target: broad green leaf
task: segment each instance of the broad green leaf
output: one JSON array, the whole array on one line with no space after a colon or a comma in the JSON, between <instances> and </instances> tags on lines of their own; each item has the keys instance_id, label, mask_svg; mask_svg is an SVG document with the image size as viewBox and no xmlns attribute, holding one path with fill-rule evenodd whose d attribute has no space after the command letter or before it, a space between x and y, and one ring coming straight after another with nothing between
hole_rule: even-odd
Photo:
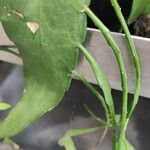
<instances>
[{"instance_id":1,"label":"broad green leaf","mask_svg":"<svg viewBox=\"0 0 150 150\"><path fill-rule=\"evenodd\" d=\"M0 138L14 136L25 128L32 122L37 119L48 111L56 107L63 97L65 92L69 88L71 79L68 74L70 74L70 71L74 69L76 63L78 51L77 47L80 43L84 41L86 30L86 15L75 8L72 6L78 1L76 0L31 0L1 0L0 6L12 8L9 18L2 23L6 33L19 49L19 53L23 60L25 86L22 99L13 109L8 116L0 125ZM79 1L77 3L81 2L86 5L89 0Z\"/></svg>"},{"instance_id":2,"label":"broad green leaf","mask_svg":"<svg viewBox=\"0 0 150 150\"><path fill-rule=\"evenodd\" d=\"M11 106L9 104L5 103L0 103L0 110L5 110L10 108Z\"/></svg>"},{"instance_id":3,"label":"broad green leaf","mask_svg":"<svg viewBox=\"0 0 150 150\"><path fill-rule=\"evenodd\" d=\"M130 24L135 21L136 21L136 20L139 16L143 14L147 14L150 13L150 0L133 0L133 2L131 11L128 21L129 25Z\"/></svg>"},{"instance_id":4,"label":"broad green leaf","mask_svg":"<svg viewBox=\"0 0 150 150\"><path fill-rule=\"evenodd\" d=\"M85 8L86 7L89 5L91 0L75 0L77 1L73 0L66 0L70 5L80 12L82 12Z\"/></svg>"}]
</instances>

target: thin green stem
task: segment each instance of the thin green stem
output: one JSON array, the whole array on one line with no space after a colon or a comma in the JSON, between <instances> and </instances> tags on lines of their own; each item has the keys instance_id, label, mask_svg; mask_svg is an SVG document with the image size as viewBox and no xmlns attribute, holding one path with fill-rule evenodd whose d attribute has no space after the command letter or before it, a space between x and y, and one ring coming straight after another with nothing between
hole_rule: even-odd
<instances>
[{"instance_id":1,"label":"thin green stem","mask_svg":"<svg viewBox=\"0 0 150 150\"><path fill-rule=\"evenodd\" d=\"M111 35L110 31L97 17L88 7L85 9L86 14L91 18L91 19L94 23L99 29L100 30L107 41L107 42L111 47L115 55L119 68L121 80L122 90L122 112L121 116L122 120L125 120L127 115L127 109L128 103L127 105L128 95L128 82L126 70L124 61L120 50L118 46Z\"/></svg>"},{"instance_id":2,"label":"thin green stem","mask_svg":"<svg viewBox=\"0 0 150 150\"><path fill-rule=\"evenodd\" d=\"M85 10L86 13L91 19L94 23L99 29L100 30L107 41L107 42L111 47L115 55L119 68L121 79L122 90L123 96L122 95L123 103L123 107L124 105L123 110L124 114L122 114L123 116L121 117L125 117L127 113L127 107L128 91L128 82L126 70L124 61L120 50L118 46L111 35L110 31L97 17L88 7Z\"/></svg>"},{"instance_id":3,"label":"thin green stem","mask_svg":"<svg viewBox=\"0 0 150 150\"><path fill-rule=\"evenodd\" d=\"M140 94L141 78L140 62L136 48L133 40L130 33L126 22L121 11L121 9L117 1L118 0L110 0L112 5L113 6L117 16L125 33L126 38L129 45L130 50L132 55L133 61L135 67L136 77L135 89L134 96L133 100L128 113L127 115L127 119L123 118L121 128L120 135L119 139L122 140L123 140L123 139L125 135L124 136L127 127L128 121L132 114L138 101L139 96ZM122 145L118 146L121 147L121 146ZM123 111L122 113L124 113Z\"/></svg>"},{"instance_id":4,"label":"thin green stem","mask_svg":"<svg viewBox=\"0 0 150 150\"><path fill-rule=\"evenodd\" d=\"M122 95L123 107L123 111L122 118L126 118L127 112L127 107L128 91L128 82L126 70L124 61L120 50L118 46L115 42L112 36L111 35L110 31L97 17L88 7L86 10L85 8L85 11L87 14L95 24L100 30L107 41L108 43L111 47L115 55L116 59L117 60L120 72L122 89L123 97Z\"/></svg>"},{"instance_id":5,"label":"thin green stem","mask_svg":"<svg viewBox=\"0 0 150 150\"><path fill-rule=\"evenodd\" d=\"M108 123L109 121L109 110L104 98L103 99L103 95L102 97L99 92L82 76L84 75L82 75L76 71L74 69L72 72L72 75L81 80L86 86L87 88L88 86L88 88L97 98L102 104L102 105L104 108L107 120Z\"/></svg>"},{"instance_id":6,"label":"thin green stem","mask_svg":"<svg viewBox=\"0 0 150 150\"><path fill-rule=\"evenodd\" d=\"M64 147L65 149L66 150L76 150L76 149L75 145L72 139L70 138L72 137L62 137L64 138L60 139L58 143L59 143L59 145Z\"/></svg>"},{"instance_id":7,"label":"thin green stem","mask_svg":"<svg viewBox=\"0 0 150 150\"><path fill-rule=\"evenodd\" d=\"M112 121L112 122L116 123L115 117L115 113L113 99L111 93L111 88L108 80L104 73L103 73L101 69L95 60L87 50L81 45L79 45L79 47L82 52L88 61L91 67L96 78L97 82L102 89L103 91L106 103L109 109L110 114L112 118L111 117Z\"/></svg>"},{"instance_id":8,"label":"thin green stem","mask_svg":"<svg viewBox=\"0 0 150 150\"><path fill-rule=\"evenodd\" d=\"M107 128L111 128L113 126L111 124L107 124L105 125L92 128L89 128L85 129L87 128L81 129L73 129L66 132L65 136L68 137L74 137L81 136L92 133L98 131L102 129L105 129L107 126Z\"/></svg>"},{"instance_id":9,"label":"thin green stem","mask_svg":"<svg viewBox=\"0 0 150 150\"><path fill-rule=\"evenodd\" d=\"M108 122L106 122L97 116L96 115L89 107L89 105L88 107L85 103L84 106L84 107L89 114L97 121L102 124L108 124Z\"/></svg>"},{"instance_id":10,"label":"thin green stem","mask_svg":"<svg viewBox=\"0 0 150 150\"><path fill-rule=\"evenodd\" d=\"M113 100L111 92L111 88L108 80L104 73L103 73L101 69L95 60L87 50L81 45L79 45L79 48L82 52L86 58L90 65L96 78L98 85L102 88L104 95L105 100L109 110L110 115L113 128L112 129L113 133L112 131L113 143L113 149L115 150L115 145L116 133L115 129L116 127L116 123L115 112Z\"/></svg>"}]
</instances>

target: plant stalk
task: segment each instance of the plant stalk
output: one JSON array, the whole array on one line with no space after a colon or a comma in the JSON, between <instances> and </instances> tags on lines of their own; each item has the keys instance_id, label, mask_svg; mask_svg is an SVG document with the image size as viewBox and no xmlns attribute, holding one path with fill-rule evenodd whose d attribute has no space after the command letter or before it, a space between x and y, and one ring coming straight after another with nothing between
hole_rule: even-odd
<instances>
[{"instance_id":1,"label":"plant stalk","mask_svg":"<svg viewBox=\"0 0 150 150\"><path fill-rule=\"evenodd\" d=\"M127 112L128 102L127 104L128 100L128 82L126 70L124 61L120 50L118 46L111 35L110 31L97 17L89 8L86 8L85 11L86 13L91 19L94 23L100 30L107 41L107 42L111 47L115 55L119 68L121 80L122 92L122 113L121 118L122 120L126 120Z\"/></svg>"},{"instance_id":2,"label":"plant stalk","mask_svg":"<svg viewBox=\"0 0 150 150\"><path fill-rule=\"evenodd\" d=\"M116 144L115 146L116 142L115 143L116 139L116 123L115 112L113 100L111 92L111 88L108 80L104 73L103 73L101 69L95 60L87 50L81 45L79 45L79 48L82 52L86 58L90 65L96 78L98 85L102 88L104 95L105 100L107 105L108 106L110 115L113 128L112 129L113 145L113 149L115 150Z\"/></svg>"},{"instance_id":3,"label":"plant stalk","mask_svg":"<svg viewBox=\"0 0 150 150\"><path fill-rule=\"evenodd\" d=\"M120 22L126 37L127 41L129 45L129 49L130 49L134 65L136 74L136 81L135 86L134 97L128 112L126 120L125 117L122 121L121 126L121 130L119 139L122 140L124 138L126 129L127 127L128 122L133 112L138 101L139 95L140 95L141 83L141 76L140 61L135 45L128 28L127 24L121 11L121 9L117 1L118 0L110 0L112 5L114 8L116 14ZM119 146L118 149L118 150L122 150L120 149L119 148L122 146Z\"/></svg>"}]
</instances>

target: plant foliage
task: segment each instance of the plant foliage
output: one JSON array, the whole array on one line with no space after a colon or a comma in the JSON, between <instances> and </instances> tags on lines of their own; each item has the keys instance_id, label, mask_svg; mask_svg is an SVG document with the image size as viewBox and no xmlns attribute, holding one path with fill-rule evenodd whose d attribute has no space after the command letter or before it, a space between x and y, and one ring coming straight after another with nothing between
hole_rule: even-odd
<instances>
[{"instance_id":1,"label":"plant foliage","mask_svg":"<svg viewBox=\"0 0 150 150\"><path fill-rule=\"evenodd\" d=\"M145 14L149 14L150 12L150 0L133 0L132 8L131 11L128 22L129 24L135 21L136 21L136 20L140 15Z\"/></svg>"},{"instance_id":2,"label":"plant foliage","mask_svg":"<svg viewBox=\"0 0 150 150\"><path fill-rule=\"evenodd\" d=\"M23 94L22 99L12 110L8 116L0 125L0 137L9 137L14 136L30 124L48 111L53 109L60 102L64 95L65 91L67 91L70 85L71 78L69 77L70 71L74 69L76 62L78 54L78 49L77 47L78 43L82 43L85 37L86 29L86 15L77 10L78 7L73 7L77 5L82 1L73 0L69 1L63 0L21 0L0 0L0 19L7 35L15 44L19 50L19 53L23 61L24 77L25 85ZM80 6L88 4L88 0L83 0Z\"/></svg>"}]
</instances>

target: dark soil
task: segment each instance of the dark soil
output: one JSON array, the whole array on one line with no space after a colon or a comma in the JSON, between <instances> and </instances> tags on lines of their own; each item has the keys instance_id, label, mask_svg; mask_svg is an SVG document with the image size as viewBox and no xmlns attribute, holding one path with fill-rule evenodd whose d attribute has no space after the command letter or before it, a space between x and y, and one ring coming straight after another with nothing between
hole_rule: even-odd
<instances>
[{"instance_id":1,"label":"dark soil","mask_svg":"<svg viewBox=\"0 0 150 150\"><path fill-rule=\"evenodd\" d=\"M102 21L111 31L118 31L120 29L120 25L118 20L113 9L113 8L110 3L110 0L92 0L90 7L91 9ZM123 15L125 16L126 20L129 15L131 9L132 1L133 0L120 0L119 2L122 9ZM90 19L88 19L88 26L94 28L95 28L94 24L92 23Z\"/></svg>"},{"instance_id":2,"label":"dark soil","mask_svg":"<svg viewBox=\"0 0 150 150\"><path fill-rule=\"evenodd\" d=\"M120 24L115 14L113 7L111 5L109 0L92 0L92 2L90 6L91 9L101 20L111 31L119 32L120 28ZM145 37L150 37L150 15L143 15L139 17L137 21L129 26L130 31L132 35L135 35ZM122 9L123 14L126 19L126 21L129 15L131 10L132 0L122 0L120 1L119 1L121 9ZM96 28L94 24L93 24L89 18L88 19L88 27L95 28Z\"/></svg>"}]
</instances>

